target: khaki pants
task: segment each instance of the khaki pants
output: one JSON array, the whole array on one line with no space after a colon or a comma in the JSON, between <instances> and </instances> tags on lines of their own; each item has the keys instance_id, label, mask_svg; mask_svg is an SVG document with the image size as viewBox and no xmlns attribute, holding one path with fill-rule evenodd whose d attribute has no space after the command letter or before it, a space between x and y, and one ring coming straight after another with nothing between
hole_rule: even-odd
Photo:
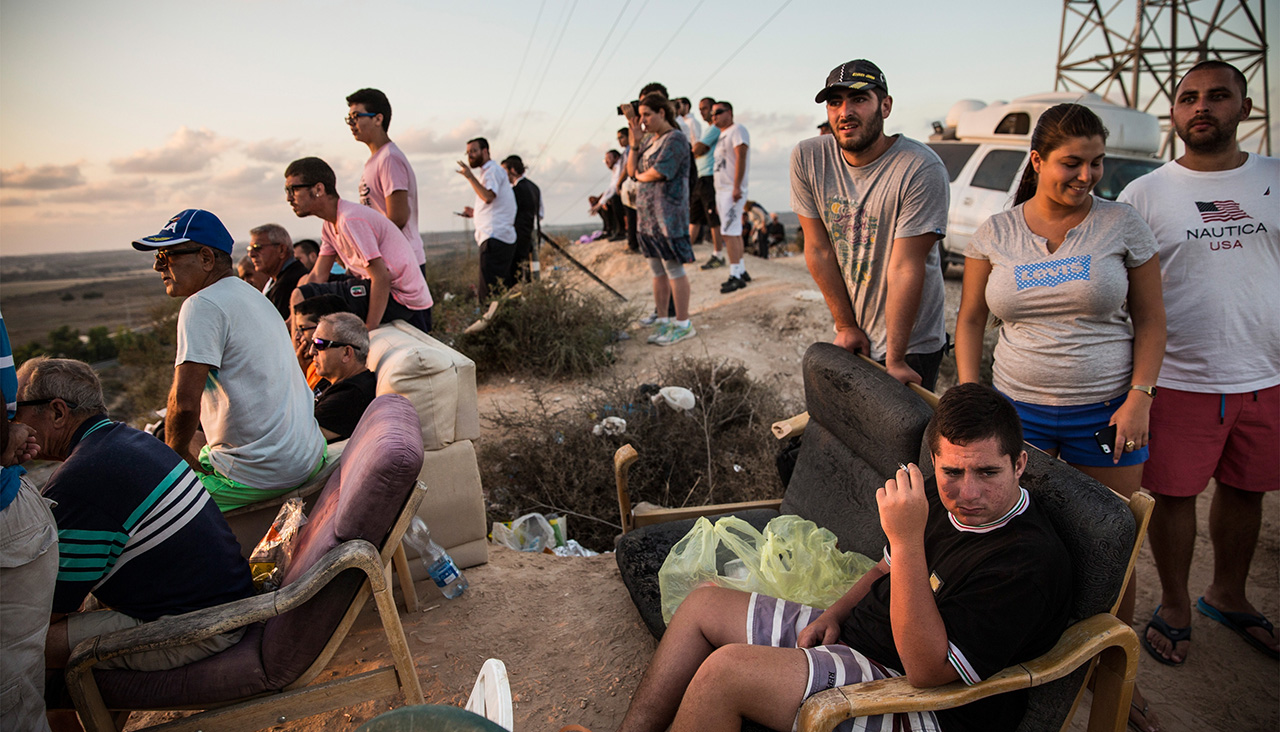
<instances>
[{"instance_id":1,"label":"khaki pants","mask_svg":"<svg viewBox=\"0 0 1280 732\"><path fill-rule=\"evenodd\" d=\"M135 653L98 663L94 668L127 669L138 671L161 671L176 668L211 656L236 644L244 634L245 629L241 628L188 645L158 650ZM67 617L67 628L69 648L74 649L80 642L98 635L138 626L146 622L113 610L98 611L72 614Z\"/></svg>"},{"instance_id":2,"label":"khaki pants","mask_svg":"<svg viewBox=\"0 0 1280 732\"><path fill-rule=\"evenodd\" d=\"M56 527L49 504L24 477L17 496L0 514L0 620L0 728L48 731L44 698L44 651L58 566L58 551Z\"/></svg>"}]
</instances>

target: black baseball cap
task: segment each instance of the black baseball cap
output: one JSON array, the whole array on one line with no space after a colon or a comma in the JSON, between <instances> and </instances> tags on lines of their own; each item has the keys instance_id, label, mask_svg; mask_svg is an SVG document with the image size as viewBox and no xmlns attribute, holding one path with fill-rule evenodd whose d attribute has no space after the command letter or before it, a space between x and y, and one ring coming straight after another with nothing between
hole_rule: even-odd
<instances>
[{"instance_id":1,"label":"black baseball cap","mask_svg":"<svg viewBox=\"0 0 1280 732\"><path fill-rule=\"evenodd\" d=\"M847 62L836 67L829 73L824 88L815 96L815 102L821 103L826 101L829 91L833 88L838 87L858 90L870 87L880 87L887 95L888 91L887 84L883 72L873 63L864 59L858 59Z\"/></svg>"}]
</instances>

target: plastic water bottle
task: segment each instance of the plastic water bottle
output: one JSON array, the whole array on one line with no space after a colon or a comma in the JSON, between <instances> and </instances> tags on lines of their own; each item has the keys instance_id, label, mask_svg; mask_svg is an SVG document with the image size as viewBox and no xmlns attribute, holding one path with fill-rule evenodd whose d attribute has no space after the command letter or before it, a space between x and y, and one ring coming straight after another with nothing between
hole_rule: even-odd
<instances>
[{"instance_id":1,"label":"plastic water bottle","mask_svg":"<svg viewBox=\"0 0 1280 732\"><path fill-rule=\"evenodd\" d=\"M404 536L404 541L418 553L422 562L426 565L428 574L447 599L454 599L462 595L469 585L468 581L445 550L432 540L428 527L422 519L414 516Z\"/></svg>"}]
</instances>

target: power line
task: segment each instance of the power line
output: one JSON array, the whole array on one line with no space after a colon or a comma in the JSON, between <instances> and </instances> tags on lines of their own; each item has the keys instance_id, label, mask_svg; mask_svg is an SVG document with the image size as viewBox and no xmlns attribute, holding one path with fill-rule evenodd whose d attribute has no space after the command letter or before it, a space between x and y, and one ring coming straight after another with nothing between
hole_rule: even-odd
<instances>
[{"instance_id":1,"label":"power line","mask_svg":"<svg viewBox=\"0 0 1280 732\"><path fill-rule=\"evenodd\" d=\"M548 59L533 93L530 97L530 104L537 99L547 75L553 63L561 43L565 35L579 0L573 0L565 19L561 26L552 48ZM514 148L525 123L532 111L531 105L522 117L521 124L517 131L517 135L512 141L512 148Z\"/></svg>"},{"instance_id":2,"label":"power line","mask_svg":"<svg viewBox=\"0 0 1280 732\"><path fill-rule=\"evenodd\" d=\"M700 84L696 87L699 91L703 88L713 79L772 22L793 0L785 0L779 8L736 49L732 52L728 58Z\"/></svg>"},{"instance_id":3,"label":"power line","mask_svg":"<svg viewBox=\"0 0 1280 732\"><path fill-rule=\"evenodd\" d=\"M699 0L677 29L671 35L668 39L666 44L659 50L650 63L634 82L630 86L630 88L636 88L642 81L657 62L661 58L676 39L684 28L700 8L705 2L705 0ZM792 0L787 0L788 3Z\"/></svg>"},{"instance_id":4,"label":"power line","mask_svg":"<svg viewBox=\"0 0 1280 732\"><path fill-rule=\"evenodd\" d=\"M546 0L542 0L540 7L530 32L528 41L515 77L512 88L494 134L495 140L499 138L513 99L519 86L519 81L523 73L533 41L537 34L537 29L546 4Z\"/></svg>"}]
</instances>

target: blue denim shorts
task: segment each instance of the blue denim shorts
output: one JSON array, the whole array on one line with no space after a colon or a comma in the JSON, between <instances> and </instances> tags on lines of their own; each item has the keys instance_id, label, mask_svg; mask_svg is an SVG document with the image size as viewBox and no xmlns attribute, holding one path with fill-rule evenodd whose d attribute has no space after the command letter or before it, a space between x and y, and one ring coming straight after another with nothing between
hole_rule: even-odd
<instances>
[{"instance_id":1,"label":"blue denim shorts","mask_svg":"<svg viewBox=\"0 0 1280 732\"><path fill-rule=\"evenodd\" d=\"M1112 415L1124 402L1125 397L1121 396L1114 399L1087 405L1059 406L1040 405L1012 400L1022 422L1025 440L1040 449L1052 452L1056 450L1061 458L1068 463L1096 467L1128 466L1144 463L1148 458L1148 448L1144 447L1129 453L1122 452L1119 463L1113 462L1113 456L1101 452L1094 434L1109 425Z\"/></svg>"}]
</instances>

